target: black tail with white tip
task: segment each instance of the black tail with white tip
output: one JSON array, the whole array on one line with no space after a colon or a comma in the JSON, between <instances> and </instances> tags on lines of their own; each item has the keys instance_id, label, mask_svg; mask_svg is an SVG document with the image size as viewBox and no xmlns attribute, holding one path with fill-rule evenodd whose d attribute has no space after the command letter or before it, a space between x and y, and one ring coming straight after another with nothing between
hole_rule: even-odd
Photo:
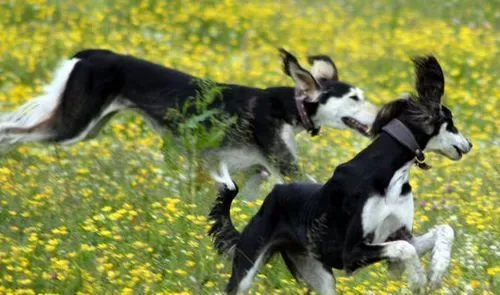
<instances>
[{"instance_id":1,"label":"black tail with white tip","mask_svg":"<svg viewBox=\"0 0 500 295\"><path fill-rule=\"evenodd\" d=\"M213 239L214 247L220 255L228 252L234 247L239 240L240 234L233 225L230 215L230 210L232 202L238 193L238 188L234 181L230 177L227 166L224 164L221 165L221 174L219 175L212 173L212 177L221 184L217 198L209 214L209 221L214 222L208 233Z\"/></svg>"}]
</instances>

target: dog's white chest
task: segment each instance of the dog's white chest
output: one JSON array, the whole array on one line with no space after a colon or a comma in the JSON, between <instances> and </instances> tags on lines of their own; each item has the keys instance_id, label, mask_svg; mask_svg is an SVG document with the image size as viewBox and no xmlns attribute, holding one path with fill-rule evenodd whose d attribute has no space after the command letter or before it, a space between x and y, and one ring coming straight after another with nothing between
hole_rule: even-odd
<instances>
[{"instance_id":1,"label":"dog's white chest","mask_svg":"<svg viewBox=\"0 0 500 295\"><path fill-rule=\"evenodd\" d=\"M364 235L374 233L373 243L382 243L395 231L404 226L411 232L414 214L414 207L413 196L411 192L402 195L403 185L408 182L409 167L409 163L398 170L393 176L386 190L385 196L374 195L365 202L362 213L362 223Z\"/></svg>"}]
</instances>

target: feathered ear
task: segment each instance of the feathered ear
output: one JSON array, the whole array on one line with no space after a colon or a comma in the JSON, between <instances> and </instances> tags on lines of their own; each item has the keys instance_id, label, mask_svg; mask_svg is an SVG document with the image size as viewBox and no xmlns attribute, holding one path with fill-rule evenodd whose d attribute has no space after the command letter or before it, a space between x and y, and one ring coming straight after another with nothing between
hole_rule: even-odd
<instances>
[{"instance_id":1,"label":"feathered ear","mask_svg":"<svg viewBox=\"0 0 500 295\"><path fill-rule=\"evenodd\" d=\"M319 92L320 86L312 75L299 64L295 56L294 56L285 50L281 48L279 49L280 53L283 63L283 69L285 73L291 77L295 82L298 89L302 92L307 95L309 101L316 101L320 93Z\"/></svg>"},{"instance_id":2,"label":"feathered ear","mask_svg":"<svg viewBox=\"0 0 500 295\"><path fill-rule=\"evenodd\" d=\"M441 105L441 100L444 93L444 74L437 60L434 56L427 56L423 57L416 57L412 59L415 66L416 80L416 89L419 96L419 101L433 110L439 110Z\"/></svg>"},{"instance_id":3,"label":"feathered ear","mask_svg":"<svg viewBox=\"0 0 500 295\"><path fill-rule=\"evenodd\" d=\"M314 56L309 56L308 61L311 66L311 73L316 80L320 82L325 80L329 80L338 81L339 79L338 74L338 70L335 64L332 59L328 56L324 55L316 55Z\"/></svg>"}]
</instances>

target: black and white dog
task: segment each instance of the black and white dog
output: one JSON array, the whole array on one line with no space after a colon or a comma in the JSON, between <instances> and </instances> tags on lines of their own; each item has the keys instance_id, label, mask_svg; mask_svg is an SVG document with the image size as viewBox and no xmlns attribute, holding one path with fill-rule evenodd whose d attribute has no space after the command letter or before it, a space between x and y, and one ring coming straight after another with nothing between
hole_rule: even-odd
<instances>
[{"instance_id":1,"label":"black and white dog","mask_svg":"<svg viewBox=\"0 0 500 295\"><path fill-rule=\"evenodd\" d=\"M434 287L438 285L450 262L454 231L449 225L438 225L422 236L412 236L412 227L414 212L414 202L409 181L409 172L414 163L421 167L428 168L424 162L423 151L435 151L453 160L458 160L471 149L472 145L455 127L450 110L441 104L441 98L444 92L444 77L440 66L433 56L413 59L416 66L416 86L417 94L390 102L379 111L372 127L373 142L351 160L337 167L333 175L324 185L295 183L275 186L265 200L260 209L241 233L236 230L230 218L230 206L239 189L223 165L221 174L213 176L222 184L218 198L209 216L213 223L209 234L213 237L215 248L221 253L230 251L234 254L232 273L226 292L232 294L248 290L260 266L272 255L279 251L290 270L298 281L304 282L312 289L321 294L335 294L335 280L331 268L344 270L349 273L378 261L387 260L391 269L398 272L404 269L408 271L411 288L421 292L429 280L429 284ZM418 257L431 250L430 272L427 277Z\"/></svg>"},{"instance_id":2,"label":"black and white dog","mask_svg":"<svg viewBox=\"0 0 500 295\"><path fill-rule=\"evenodd\" d=\"M65 144L74 143L95 136L112 115L122 110L133 109L142 114L158 133L168 128L175 133L177 124L164 116L170 108L181 109L188 99L195 97L200 88L199 78L131 56L118 54L107 50L86 50L77 53L68 61L64 62L56 73L53 82L46 87L43 95L25 104L15 111L0 116L0 145L9 146L18 143L41 141ZM218 109L238 118L237 126L229 130L222 146L208 154L213 158L223 159L231 169L244 168L257 165L278 176L295 176L298 172L297 161L297 151L294 135L303 129L316 134L322 124L341 129L349 127L364 135L375 118L376 108L364 99L364 94L360 89L338 80L338 71L331 59L323 55L310 57L311 73L301 67L294 56L284 50L280 50L285 66L284 70L296 82L296 87L275 87L263 89L231 84L215 84L222 88L221 99L209 106Z\"/></svg>"}]
</instances>

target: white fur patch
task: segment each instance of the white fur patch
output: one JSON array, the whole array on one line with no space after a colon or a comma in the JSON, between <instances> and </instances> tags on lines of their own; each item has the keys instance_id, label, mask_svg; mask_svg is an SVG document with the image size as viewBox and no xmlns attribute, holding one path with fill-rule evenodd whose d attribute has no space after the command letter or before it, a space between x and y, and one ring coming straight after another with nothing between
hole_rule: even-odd
<instances>
[{"instance_id":1,"label":"white fur patch","mask_svg":"<svg viewBox=\"0 0 500 295\"><path fill-rule=\"evenodd\" d=\"M414 203L412 193L402 196L401 191L403 184L408 182L409 174L409 170L412 163L410 162L405 165L395 172L388 185L385 196L376 195L369 198L364 205L362 213L362 224L364 234L374 233L373 243L375 244L384 242L391 234L403 226L410 230L412 229L414 213Z\"/></svg>"},{"instance_id":2,"label":"white fur patch","mask_svg":"<svg viewBox=\"0 0 500 295\"><path fill-rule=\"evenodd\" d=\"M438 134L432 137L426 146L425 151L435 151L440 153L453 160L457 160L461 158L461 155L457 153L454 147L455 146L460 149L462 153L466 153L470 151L471 147L469 143L465 137L460 133L453 133L447 130L447 123L443 123L440 127Z\"/></svg>"},{"instance_id":3,"label":"white fur patch","mask_svg":"<svg viewBox=\"0 0 500 295\"><path fill-rule=\"evenodd\" d=\"M216 154L207 154L205 155L207 158L216 156L220 161L225 163L230 171L242 169L245 169L254 165L262 165L269 172L278 179L279 182L283 182L283 179L279 171L275 169L275 167L270 164L260 151L254 148L250 147L243 147L239 148L230 148L216 151Z\"/></svg>"},{"instance_id":4,"label":"white fur patch","mask_svg":"<svg viewBox=\"0 0 500 295\"><path fill-rule=\"evenodd\" d=\"M331 273L326 270L322 264L318 260L311 256L299 255L293 255L289 254L289 257L293 262L296 267L298 272L299 278L303 279L310 287L322 295L333 295L336 293L335 286L335 279Z\"/></svg>"},{"instance_id":5,"label":"white fur patch","mask_svg":"<svg viewBox=\"0 0 500 295\"><path fill-rule=\"evenodd\" d=\"M258 270L261 265L262 265L264 257L267 251L268 247L265 247L256 260L253 265L242 280L240 282L238 286L238 292L245 294L249 289Z\"/></svg>"},{"instance_id":6,"label":"white fur patch","mask_svg":"<svg viewBox=\"0 0 500 295\"><path fill-rule=\"evenodd\" d=\"M36 132L13 134L7 131L12 128L29 128L41 123L49 118L59 104L61 96L65 89L67 81L76 64L78 63L79 59L71 59L71 60L63 62L55 72L54 77L51 83L44 87L44 94L29 101L15 110L0 117L0 145L10 146L19 142L23 142L45 140L50 135L48 130L40 130Z\"/></svg>"},{"instance_id":7,"label":"white fur patch","mask_svg":"<svg viewBox=\"0 0 500 295\"><path fill-rule=\"evenodd\" d=\"M448 225L440 225L435 228L435 233L436 237L435 242L432 253L431 266L429 278L431 287L434 288L438 287L440 285L442 278L449 266L451 260L451 256L452 248L454 240L454 232L452 228Z\"/></svg>"},{"instance_id":8,"label":"white fur patch","mask_svg":"<svg viewBox=\"0 0 500 295\"><path fill-rule=\"evenodd\" d=\"M254 201L257 197L259 194L261 186L263 182L269 179L270 175L267 171L263 170L256 173L246 180L244 188L241 191L240 195L244 196L247 200Z\"/></svg>"},{"instance_id":9,"label":"white fur patch","mask_svg":"<svg viewBox=\"0 0 500 295\"><path fill-rule=\"evenodd\" d=\"M314 60L311 70L311 73L316 80L320 80L322 78L327 79L331 79L333 78L335 74L335 70L330 63L323 60Z\"/></svg>"},{"instance_id":10,"label":"white fur patch","mask_svg":"<svg viewBox=\"0 0 500 295\"><path fill-rule=\"evenodd\" d=\"M218 173L212 171L211 174L212 177L216 182L224 184L229 190L235 190L236 186L231 177L229 173L229 170L227 165L225 162L221 162L220 167L220 174L216 174Z\"/></svg>"},{"instance_id":11,"label":"white fur patch","mask_svg":"<svg viewBox=\"0 0 500 295\"><path fill-rule=\"evenodd\" d=\"M408 272L409 281L411 290L415 290L422 291L426 284L427 280L425 272L420 262L419 257L415 248L409 243L405 241L395 241L379 244L385 246L382 253L383 256L394 260L400 260L405 264L405 268Z\"/></svg>"},{"instance_id":12,"label":"white fur patch","mask_svg":"<svg viewBox=\"0 0 500 295\"><path fill-rule=\"evenodd\" d=\"M240 148L230 148L218 151L217 152L218 158L222 161L228 166L229 170L238 169L244 169L257 164L262 164L265 160L259 151L250 147L242 147Z\"/></svg>"},{"instance_id":13,"label":"white fur patch","mask_svg":"<svg viewBox=\"0 0 500 295\"><path fill-rule=\"evenodd\" d=\"M284 124L281 131L280 136L283 141L287 147L294 157L296 160L298 156L297 145L295 139L296 132L294 130L293 126L289 124Z\"/></svg>"}]
</instances>

